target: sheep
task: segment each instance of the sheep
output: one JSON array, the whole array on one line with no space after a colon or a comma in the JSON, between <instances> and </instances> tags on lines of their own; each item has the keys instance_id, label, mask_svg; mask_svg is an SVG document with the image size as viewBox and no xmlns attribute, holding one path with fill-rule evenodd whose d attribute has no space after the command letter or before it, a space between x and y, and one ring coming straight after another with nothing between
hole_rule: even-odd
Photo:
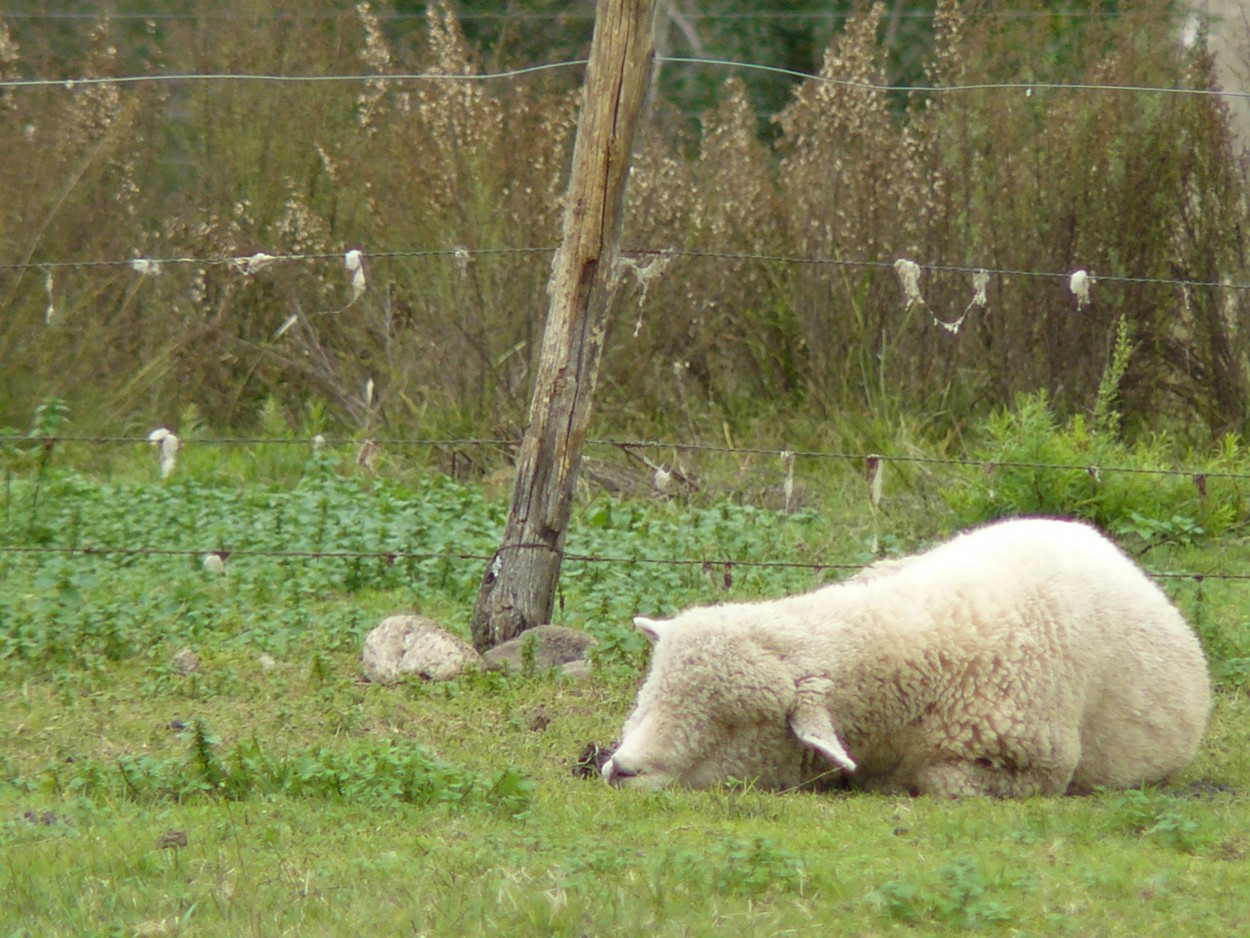
<instances>
[{"instance_id":1,"label":"sheep","mask_svg":"<svg viewBox=\"0 0 1250 938\"><path fill-rule=\"evenodd\" d=\"M638 616L634 624L655 643L650 670L602 776L618 788L708 787L730 779L749 780L764 788L792 789L834 776L857 788L914 795L1019 797L1081 793L1164 781L1192 760L1206 727L1211 700L1206 660L1198 638L1163 592L1131 559L1089 525L1071 521L1036 518L1000 522L972 530L927 552L871 568L864 575L793 598L690 609L667 622Z\"/></svg>"}]
</instances>

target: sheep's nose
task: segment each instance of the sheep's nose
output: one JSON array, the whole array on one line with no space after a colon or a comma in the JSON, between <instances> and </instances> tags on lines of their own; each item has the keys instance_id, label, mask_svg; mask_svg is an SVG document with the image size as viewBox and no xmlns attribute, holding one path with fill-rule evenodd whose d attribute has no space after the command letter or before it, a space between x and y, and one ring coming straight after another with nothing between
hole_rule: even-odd
<instances>
[{"instance_id":1,"label":"sheep's nose","mask_svg":"<svg viewBox=\"0 0 1250 938\"><path fill-rule=\"evenodd\" d=\"M640 773L628 769L618 764L616 759L609 759L602 768L602 775L609 784L615 787L620 787L624 780L630 779L635 777Z\"/></svg>"}]
</instances>

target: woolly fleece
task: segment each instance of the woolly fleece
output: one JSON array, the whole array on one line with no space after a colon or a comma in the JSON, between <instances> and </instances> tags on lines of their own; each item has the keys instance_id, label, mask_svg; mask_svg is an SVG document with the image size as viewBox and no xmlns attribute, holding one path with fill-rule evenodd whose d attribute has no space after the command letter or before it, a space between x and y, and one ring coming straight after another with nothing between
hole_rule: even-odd
<instances>
[{"instance_id":1,"label":"woolly fleece","mask_svg":"<svg viewBox=\"0 0 1250 938\"><path fill-rule=\"evenodd\" d=\"M792 788L833 772L862 788L944 796L1061 794L1163 781L1192 760L1206 727L1211 702L1206 662L1197 637L1162 591L1116 546L1084 523L1030 518L985 526L920 555L874 566L858 577L808 594L775 601L694 608L669 621L634 620L656 642L650 672L603 776L618 787L709 786L729 778L754 779L763 787Z\"/></svg>"}]
</instances>

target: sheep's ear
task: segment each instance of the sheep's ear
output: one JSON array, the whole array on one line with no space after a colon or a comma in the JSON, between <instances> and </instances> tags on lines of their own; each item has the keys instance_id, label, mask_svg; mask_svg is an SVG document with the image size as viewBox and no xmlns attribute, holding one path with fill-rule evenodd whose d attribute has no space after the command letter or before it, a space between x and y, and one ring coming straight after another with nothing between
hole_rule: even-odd
<instances>
[{"instance_id":1,"label":"sheep's ear","mask_svg":"<svg viewBox=\"0 0 1250 938\"><path fill-rule=\"evenodd\" d=\"M801 743L817 751L831 763L849 774L856 772L857 766L839 740L830 715L819 695L814 693L806 693L800 684L797 702L788 719L790 728Z\"/></svg>"},{"instance_id":2,"label":"sheep's ear","mask_svg":"<svg viewBox=\"0 0 1250 938\"><path fill-rule=\"evenodd\" d=\"M667 622L642 616L638 616L633 619L635 627L639 630L649 639L653 642L658 642L666 630Z\"/></svg>"}]
</instances>

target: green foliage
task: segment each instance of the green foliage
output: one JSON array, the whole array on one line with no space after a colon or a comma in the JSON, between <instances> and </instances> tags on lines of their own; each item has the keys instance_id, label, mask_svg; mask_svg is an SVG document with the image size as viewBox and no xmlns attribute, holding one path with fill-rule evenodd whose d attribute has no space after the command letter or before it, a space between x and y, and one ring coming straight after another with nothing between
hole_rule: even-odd
<instances>
[{"instance_id":1,"label":"green foliage","mask_svg":"<svg viewBox=\"0 0 1250 938\"><path fill-rule=\"evenodd\" d=\"M54 441L68 421L69 407L63 400L54 397L42 400L35 408L33 421L28 436L32 440Z\"/></svg>"},{"instance_id":2,"label":"green foliage","mask_svg":"<svg viewBox=\"0 0 1250 938\"><path fill-rule=\"evenodd\" d=\"M985 441L976 446L960 480L944 494L962 526L995 518L1037 514L1074 517L1090 521L1115 535L1154 545L1165 543L1189 544L1199 537L1224 534L1245 510L1241 481L1234 477L1243 473L1247 461L1239 439L1226 436L1215 456L1197 461L1198 471L1180 471L1168 438L1157 436L1128 445L1112 432L1118 418L1115 412L1100 403L1091 428L1080 414L1061 422L1046 394L1040 393L1020 397L1013 408L996 413L984 425Z\"/></svg>"},{"instance_id":3,"label":"green foliage","mask_svg":"<svg viewBox=\"0 0 1250 938\"><path fill-rule=\"evenodd\" d=\"M1092 431L1097 434L1115 437L1119 434L1121 421L1117 398L1132 355L1128 320L1122 316L1117 323L1115 339L1110 359L1099 383L1092 412Z\"/></svg>"},{"instance_id":4,"label":"green foliage","mask_svg":"<svg viewBox=\"0 0 1250 938\"><path fill-rule=\"evenodd\" d=\"M197 718L188 730L188 751L185 757L164 759L143 755L126 755L110 761L81 755L47 765L34 779L12 775L3 780L16 788L101 803L133 801L149 805L165 801L186 803L205 798L222 798L234 801L279 796L323 800L377 808L398 804L425 806L446 805L457 809L496 808L514 816L526 811L534 795L534 783L514 766L484 775L440 760L411 740L358 740L339 746L320 745L310 749L272 754L256 738L244 739L225 752L221 741Z\"/></svg>"},{"instance_id":5,"label":"green foliage","mask_svg":"<svg viewBox=\"0 0 1250 938\"><path fill-rule=\"evenodd\" d=\"M805 863L799 856L767 837L758 836L745 839L735 837L711 844L697 852L669 851L662 858L658 875L664 878L679 877L690 881L706 876L706 887L714 893L759 896L769 893L791 893L800 890L805 876Z\"/></svg>"},{"instance_id":6,"label":"green foliage","mask_svg":"<svg viewBox=\"0 0 1250 938\"><path fill-rule=\"evenodd\" d=\"M50 553L0 555L10 588L0 599L0 661L51 672L138 657L147 658L156 692L183 684L169 665L156 663L174 646L231 643L279 652L313 638L332 647L353 647L370 622L348 607L324 608L331 596L428 608L455 628L462 628L480 583L482 565L501 538L505 506L485 499L479 489L433 475L408 482L344 475L317 451L286 464L288 448L279 443L261 448L278 455L256 457L244 446L196 462L193 442L173 478L97 482L69 469L10 478L0 547L39 543ZM784 513L725 502L688 510L674 504L649 506L600 496L585 507L569 538L560 605L565 622L584 627L600 640L593 654L599 668L633 673L645 662L649 643L629 625L636 614L667 615L702 597L753 598L806 589L815 581L809 569L725 564L737 558L805 559L832 532L815 512ZM257 481L245 487L231 481L244 471Z\"/></svg>"},{"instance_id":7,"label":"green foliage","mask_svg":"<svg viewBox=\"0 0 1250 938\"><path fill-rule=\"evenodd\" d=\"M1199 627L1220 684L1211 731L1197 762L1170 789L1019 802L765 792L740 783L705 792L621 792L570 771L589 741L610 742L633 702L648 643L628 624L632 614L666 615L690 603L793 593L823 579L809 570L722 562L833 561L862 556L870 525L858 473L833 495L808 493L809 509L783 514L708 495L687 503L593 496L577 501L561 588L561 619L600 638L594 678L579 682L549 674L468 673L451 682L360 683L360 638L385 613L416 606L462 630L482 569L502 530L503 507L476 487L442 478L365 477L347 465L248 453L246 446L198 461L190 444L173 479L158 480L146 445L103 480L55 463L44 475L39 505L31 505L38 465L26 460L9 477L11 516L0 533L0 547L25 547L32 513L49 547L149 546L173 553L0 553L0 931L36 934L453 934L566 935L838 932L851 920L862 932L1108 934L1236 932L1244 916L1250 825L1243 803L1250 776L1245 662L1250 659L1244 586L1234 581L1185 582L1177 598ZM1150 512L1138 519L1160 565L1241 570L1236 540ZM915 477L913 489L891 480L880 508L883 542L902 552L954 520ZM174 650L195 648L198 668L177 667ZM248 554L248 550L330 552L329 556ZM202 550L226 557L223 571L202 564ZM1211 478L1207 498L1226 494Z\"/></svg>"},{"instance_id":8,"label":"green foliage","mask_svg":"<svg viewBox=\"0 0 1250 938\"><path fill-rule=\"evenodd\" d=\"M1137 789L1108 795L1114 820L1123 830L1181 851L1191 852L1210 841L1210 835L1190 814L1183 801L1166 793Z\"/></svg>"},{"instance_id":9,"label":"green foliage","mask_svg":"<svg viewBox=\"0 0 1250 938\"><path fill-rule=\"evenodd\" d=\"M1031 874L1001 870L988 877L982 872L982 862L971 857L961 857L938 869L935 877L927 876L921 881L910 879L893 879L884 881L869 897L869 901L883 909L892 918L913 925L936 922L963 930L1012 921L1012 903L1007 896L1033 887L1035 882Z\"/></svg>"}]
</instances>

